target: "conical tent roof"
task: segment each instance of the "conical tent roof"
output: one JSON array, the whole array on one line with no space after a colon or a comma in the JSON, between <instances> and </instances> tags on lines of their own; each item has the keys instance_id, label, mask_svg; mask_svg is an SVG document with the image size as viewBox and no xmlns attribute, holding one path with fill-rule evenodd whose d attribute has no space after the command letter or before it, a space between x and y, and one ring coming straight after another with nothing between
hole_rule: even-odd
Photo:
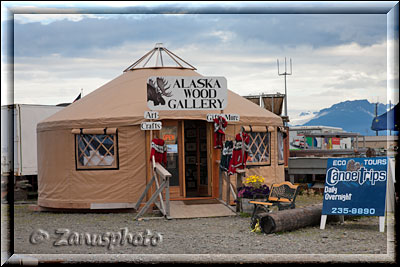
<instances>
[{"instance_id":1,"label":"conical tent roof","mask_svg":"<svg viewBox=\"0 0 400 267\"><path fill-rule=\"evenodd\" d=\"M173 55L173 53L160 46L156 46L153 50L139 60L126 69L122 74L81 99L75 102L38 124L38 130L53 129L91 127L106 127L132 125L139 125L144 119L144 111L149 111L147 104L147 79L152 76L203 76L196 72L194 67L184 61L178 61L182 66L170 67L172 66L165 66L165 55L163 58L163 65L150 67L146 64L141 65L150 55L157 56L156 53L161 53L168 51ZM222 112L241 115L239 124L258 125L282 125L282 119L268 110L264 109L233 92L228 89L228 101L227 108ZM159 111L160 119L183 119L206 120L206 115L210 113L220 113L220 110L173 110L171 111ZM224 76L219 73L213 76ZM189 65L183 66L183 62Z\"/></svg>"},{"instance_id":2,"label":"conical tent roof","mask_svg":"<svg viewBox=\"0 0 400 267\"><path fill-rule=\"evenodd\" d=\"M166 68L173 67L171 68L190 69L195 70L197 69L164 47L162 43L157 43L154 48L147 53L134 63L124 70L124 72L131 70L147 68Z\"/></svg>"}]
</instances>

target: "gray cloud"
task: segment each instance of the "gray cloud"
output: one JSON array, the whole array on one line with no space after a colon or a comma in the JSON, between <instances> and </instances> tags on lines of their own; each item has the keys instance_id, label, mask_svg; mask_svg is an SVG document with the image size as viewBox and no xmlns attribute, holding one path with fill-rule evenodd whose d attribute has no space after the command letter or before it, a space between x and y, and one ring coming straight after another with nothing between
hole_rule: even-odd
<instances>
[{"instance_id":1,"label":"gray cloud","mask_svg":"<svg viewBox=\"0 0 400 267\"><path fill-rule=\"evenodd\" d=\"M92 49L106 49L116 47L128 42L168 42L171 48L194 44L215 45L227 45L228 40L240 44L246 44L248 48L257 51L265 49L270 45L292 48L301 45L307 45L316 48L355 42L363 46L382 41L386 38L386 15L299 15L241 14L219 14L162 15L149 14L136 17L127 15L113 16L107 19L93 18L84 18L79 21L63 20L57 21L44 25L38 22L21 24L17 20L14 25L15 35L14 47L16 56L26 56L37 57L50 54L57 54L76 57L90 54ZM261 44L266 47L256 46L255 44Z\"/></svg>"},{"instance_id":2,"label":"gray cloud","mask_svg":"<svg viewBox=\"0 0 400 267\"><path fill-rule=\"evenodd\" d=\"M136 14L116 16L98 15L94 18L83 18L79 20L67 19L44 23L15 20L15 90L16 100L21 103L40 103L55 104L73 100L83 87L86 94L121 74L123 70L147 52L158 42L163 42L167 48L198 68L200 74L212 76L226 76L230 89L242 95L251 94L284 92L283 77L277 75L276 58L282 60L285 56L293 58L293 76L288 77L288 106L294 110L305 110L312 103L314 109L326 107L344 100L366 98L377 95L387 96L381 89L386 80L386 15L329 15L207 14L173 15Z\"/></svg>"}]
</instances>

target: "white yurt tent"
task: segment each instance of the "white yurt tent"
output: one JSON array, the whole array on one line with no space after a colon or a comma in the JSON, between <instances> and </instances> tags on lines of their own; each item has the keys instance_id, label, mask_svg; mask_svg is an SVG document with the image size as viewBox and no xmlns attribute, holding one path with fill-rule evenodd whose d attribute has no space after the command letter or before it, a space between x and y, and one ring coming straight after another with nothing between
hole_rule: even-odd
<instances>
[{"instance_id":1,"label":"white yurt tent","mask_svg":"<svg viewBox=\"0 0 400 267\"><path fill-rule=\"evenodd\" d=\"M38 205L43 207L75 209L89 209L95 204L117 204L112 207L126 207L137 201L151 178L150 163L150 132L141 130L140 125L144 120L144 112L148 111L146 82L150 76L201 76L195 68L159 44L128 68L119 76L77 101L37 125L38 157ZM167 169L172 175L170 183L170 200L194 197L219 197L219 160L221 151L213 148L213 124L206 119L209 110L159 111L159 119L162 123L162 129L156 135L165 139L172 149L168 154L168 164ZM223 113L238 114L241 119L237 122L229 122L226 131L226 140L233 140L240 129L245 129L251 136L252 159L248 163L247 175L256 174L263 176L267 184L284 181L284 167L278 159L278 133L283 121L280 117L228 90L228 104ZM223 76L222 68L215 76Z\"/></svg>"}]
</instances>

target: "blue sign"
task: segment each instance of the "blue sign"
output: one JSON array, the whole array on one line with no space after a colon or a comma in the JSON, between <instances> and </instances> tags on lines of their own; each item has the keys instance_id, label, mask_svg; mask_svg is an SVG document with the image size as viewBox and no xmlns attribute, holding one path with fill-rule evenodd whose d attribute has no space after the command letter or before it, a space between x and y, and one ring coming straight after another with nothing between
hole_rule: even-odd
<instances>
[{"instance_id":1,"label":"blue sign","mask_svg":"<svg viewBox=\"0 0 400 267\"><path fill-rule=\"evenodd\" d=\"M378 157L374 158L329 158L327 163L326 180L324 190L324 194L322 215L353 215L362 216L385 216L385 210L386 191L387 175L387 171L388 159L385 157Z\"/></svg>"}]
</instances>

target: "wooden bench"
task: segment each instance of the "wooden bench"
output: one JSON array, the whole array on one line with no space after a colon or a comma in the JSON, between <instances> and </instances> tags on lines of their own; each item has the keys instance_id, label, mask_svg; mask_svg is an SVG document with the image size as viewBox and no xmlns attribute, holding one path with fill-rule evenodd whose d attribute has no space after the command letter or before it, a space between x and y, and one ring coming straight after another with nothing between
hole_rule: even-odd
<instances>
[{"instance_id":1,"label":"wooden bench","mask_svg":"<svg viewBox=\"0 0 400 267\"><path fill-rule=\"evenodd\" d=\"M272 184L271 189L269 194L266 199L266 201L249 201L249 203L254 204L254 208L251 219L253 225L254 218L258 211L262 210L269 211L269 207L273 206L277 206L279 210L291 209L295 209L295 200L298 193L298 185L294 185L289 182L282 182L284 183Z\"/></svg>"}]
</instances>

